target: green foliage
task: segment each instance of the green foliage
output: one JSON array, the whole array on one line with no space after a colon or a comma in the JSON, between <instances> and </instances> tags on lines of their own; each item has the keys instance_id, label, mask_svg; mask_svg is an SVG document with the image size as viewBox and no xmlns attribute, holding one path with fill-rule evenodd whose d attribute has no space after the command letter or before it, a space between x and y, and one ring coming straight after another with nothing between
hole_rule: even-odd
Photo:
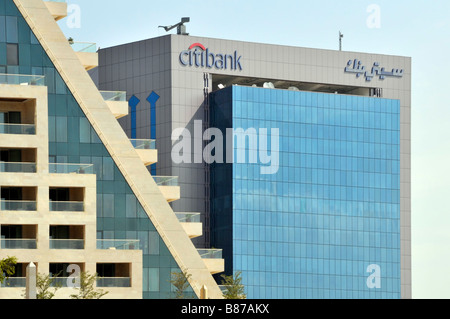
<instances>
[{"instance_id":1,"label":"green foliage","mask_svg":"<svg viewBox=\"0 0 450 319\"><path fill-rule=\"evenodd\" d=\"M15 266L17 263L17 258L15 257L7 257L7 258L0 260L0 283L4 284L5 279L6 279L10 276L14 275L15 271Z\"/></svg>"},{"instance_id":2,"label":"green foliage","mask_svg":"<svg viewBox=\"0 0 450 319\"><path fill-rule=\"evenodd\" d=\"M172 272L171 274L171 278L170 282L175 288L175 298L178 299L185 299L185 295L184 293L186 289L190 286L188 279L192 276L186 272Z\"/></svg>"},{"instance_id":3,"label":"green foliage","mask_svg":"<svg viewBox=\"0 0 450 319\"><path fill-rule=\"evenodd\" d=\"M52 299L55 295L58 289L62 287L61 283L54 282L58 279L59 274L54 277L51 277L48 273L47 275L38 273L36 279L36 298L39 299Z\"/></svg>"},{"instance_id":4,"label":"green foliage","mask_svg":"<svg viewBox=\"0 0 450 319\"><path fill-rule=\"evenodd\" d=\"M222 285L226 286L226 289L223 293L224 298L227 299L246 299L245 291L245 287L242 284L241 272L239 271L233 275L227 276L223 274L223 275L220 276L223 278Z\"/></svg>"},{"instance_id":5,"label":"green foliage","mask_svg":"<svg viewBox=\"0 0 450 319\"><path fill-rule=\"evenodd\" d=\"M98 278L97 274L92 275L87 272L80 272L80 287L74 289L78 289L78 294L74 294L70 295L70 299L99 299L109 292L99 289L95 290L94 285Z\"/></svg>"}]
</instances>

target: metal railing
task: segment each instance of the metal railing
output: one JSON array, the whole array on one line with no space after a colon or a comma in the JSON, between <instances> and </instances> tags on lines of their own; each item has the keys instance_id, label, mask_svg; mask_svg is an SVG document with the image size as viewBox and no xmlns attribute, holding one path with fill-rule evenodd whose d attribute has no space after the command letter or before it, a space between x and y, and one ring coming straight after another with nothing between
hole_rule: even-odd
<instances>
[{"instance_id":1,"label":"metal railing","mask_svg":"<svg viewBox=\"0 0 450 319\"><path fill-rule=\"evenodd\" d=\"M82 42L69 42L72 47L72 49L76 52L97 53L97 45L96 43Z\"/></svg>"},{"instance_id":2,"label":"metal railing","mask_svg":"<svg viewBox=\"0 0 450 319\"><path fill-rule=\"evenodd\" d=\"M158 186L178 186L178 177L168 176L153 176L154 181L155 181Z\"/></svg>"},{"instance_id":3,"label":"metal railing","mask_svg":"<svg viewBox=\"0 0 450 319\"><path fill-rule=\"evenodd\" d=\"M50 163L49 166L49 173L64 174L69 174L73 173L78 174L94 174L94 165L92 164L71 164Z\"/></svg>"},{"instance_id":4,"label":"metal railing","mask_svg":"<svg viewBox=\"0 0 450 319\"><path fill-rule=\"evenodd\" d=\"M37 249L37 240L35 239L3 239L2 237L1 242L1 248L4 249Z\"/></svg>"},{"instance_id":5,"label":"metal railing","mask_svg":"<svg viewBox=\"0 0 450 319\"><path fill-rule=\"evenodd\" d=\"M124 240L115 240L103 239L101 240L97 240L97 249L104 250L110 249L125 250L139 250L139 240L126 239Z\"/></svg>"},{"instance_id":6,"label":"metal railing","mask_svg":"<svg viewBox=\"0 0 450 319\"><path fill-rule=\"evenodd\" d=\"M49 248L52 249L67 249L80 250L84 249L84 240L82 239L50 239L50 243Z\"/></svg>"},{"instance_id":7,"label":"metal railing","mask_svg":"<svg viewBox=\"0 0 450 319\"><path fill-rule=\"evenodd\" d=\"M26 277L8 277L10 278L6 278L3 283L0 283L0 287L3 288L22 288L26 287Z\"/></svg>"},{"instance_id":8,"label":"metal railing","mask_svg":"<svg viewBox=\"0 0 450 319\"><path fill-rule=\"evenodd\" d=\"M97 279L97 287L131 287L131 278L129 277L103 277Z\"/></svg>"},{"instance_id":9,"label":"metal railing","mask_svg":"<svg viewBox=\"0 0 450 319\"><path fill-rule=\"evenodd\" d=\"M1 73L0 76L0 84L24 85L42 86L46 86L45 80L45 76L41 75L29 75L11 74L7 74Z\"/></svg>"},{"instance_id":10,"label":"metal railing","mask_svg":"<svg viewBox=\"0 0 450 319\"><path fill-rule=\"evenodd\" d=\"M36 173L36 163L16 162L0 162L0 172L9 173Z\"/></svg>"},{"instance_id":11,"label":"metal railing","mask_svg":"<svg viewBox=\"0 0 450 319\"><path fill-rule=\"evenodd\" d=\"M115 101L126 102L126 92L124 91L99 91L105 101Z\"/></svg>"},{"instance_id":12,"label":"metal railing","mask_svg":"<svg viewBox=\"0 0 450 319\"><path fill-rule=\"evenodd\" d=\"M50 201L49 204L49 210L53 212L83 212L84 210L84 202L80 202L60 201Z\"/></svg>"},{"instance_id":13,"label":"metal railing","mask_svg":"<svg viewBox=\"0 0 450 319\"><path fill-rule=\"evenodd\" d=\"M181 222L188 223L197 223L201 222L200 217L200 213L176 213L176 217L177 216L179 221Z\"/></svg>"},{"instance_id":14,"label":"metal railing","mask_svg":"<svg viewBox=\"0 0 450 319\"><path fill-rule=\"evenodd\" d=\"M156 140L148 139L130 139L130 141L135 149L156 149Z\"/></svg>"},{"instance_id":15,"label":"metal railing","mask_svg":"<svg viewBox=\"0 0 450 319\"><path fill-rule=\"evenodd\" d=\"M198 253L200 254L201 258L208 259L222 259L222 249L197 249Z\"/></svg>"},{"instance_id":16,"label":"metal railing","mask_svg":"<svg viewBox=\"0 0 450 319\"><path fill-rule=\"evenodd\" d=\"M37 205L36 201L19 201L1 200L0 203L0 210L3 211L36 211L37 209Z\"/></svg>"},{"instance_id":17,"label":"metal railing","mask_svg":"<svg viewBox=\"0 0 450 319\"><path fill-rule=\"evenodd\" d=\"M0 134L5 134L26 135L35 135L36 133L36 126L33 124L22 124L4 123L0 123Z\"/></svg>"}]
</instances>

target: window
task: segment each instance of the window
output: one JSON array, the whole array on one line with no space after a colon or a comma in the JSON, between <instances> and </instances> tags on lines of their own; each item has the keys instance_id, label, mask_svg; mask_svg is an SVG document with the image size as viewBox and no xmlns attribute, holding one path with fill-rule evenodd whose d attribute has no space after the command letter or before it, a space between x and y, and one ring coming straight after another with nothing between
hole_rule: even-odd
<instances>
[{"instance_id":1,"label":"window","mask_svg":"<svg viewBox=\"0 0 450 319\"><path fill-rule=\"evenodd\" d=\"M18 46L17 44L7 44L7 65L19 65L19 61Z\"/></svg>"}]
</instances>

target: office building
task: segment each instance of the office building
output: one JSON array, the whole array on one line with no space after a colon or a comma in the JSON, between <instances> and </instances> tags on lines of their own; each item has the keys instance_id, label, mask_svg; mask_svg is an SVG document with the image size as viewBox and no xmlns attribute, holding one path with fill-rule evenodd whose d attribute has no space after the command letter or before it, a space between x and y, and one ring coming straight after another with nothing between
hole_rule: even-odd
<instances>
[{"instance_id":1,"label":"office building","mask_svg":"<svg viewBox=\"0 0 450 319\"><path fill-rule=\"evenodd\" d=\"M99 67L91 73L101 90L126 90L131 115L118 120L129 137L157 139L158 163L150 169L160 176L177 176L181 187L181 199L170 204L175 212L200 212L204 235L193 240L197 248L222 248L227 275L241 270L248 298L411 298L411 59L407 57L294 47L199 37L175 34L99 50ZM234 145L227 143L227 128L235 132Z\"/></svg>"}]
</instances>

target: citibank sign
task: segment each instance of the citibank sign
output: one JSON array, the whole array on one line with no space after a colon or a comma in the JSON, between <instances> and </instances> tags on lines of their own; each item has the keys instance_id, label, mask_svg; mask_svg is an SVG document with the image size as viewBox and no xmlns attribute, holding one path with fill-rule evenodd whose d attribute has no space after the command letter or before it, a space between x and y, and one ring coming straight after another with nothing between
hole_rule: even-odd
<instances>
[{"instance_id":1,"label":"citibank sign","mask_svg":"<svg viewBox=\"0 0 450 319\"><path fill-rule=\"evenodd\" d=\"M213 68L220 70L243 70L240 59L243 57L238 55L237 50L232 54L215 53L210 50L200 43L193 43L188 49L181 52L179 56L180 63L185 66L189 66L202 67L210 69Z\"/></svg>"}]
</instances>

